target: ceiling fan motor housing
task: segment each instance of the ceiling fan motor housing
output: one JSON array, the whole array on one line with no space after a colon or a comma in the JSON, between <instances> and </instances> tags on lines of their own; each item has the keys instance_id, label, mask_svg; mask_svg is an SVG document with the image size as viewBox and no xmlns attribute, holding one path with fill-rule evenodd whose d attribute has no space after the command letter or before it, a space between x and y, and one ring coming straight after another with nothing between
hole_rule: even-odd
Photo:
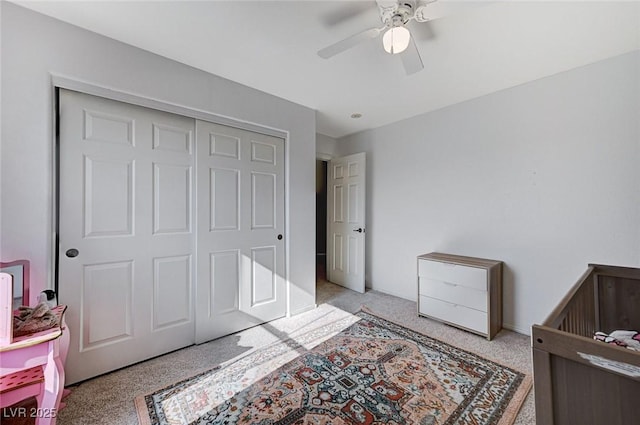
<instances>
[{"instance_id":1,"label":"ceiling fan motor housing","mask_svg":"<svg viewBox=\"0 0 640 425\"><path fill-rule=\"evenodd\" d=\"M388 27L395 27L404 25L413 18L415 12L416 2L413 0L405 0L397 2L389 2L379 1L379 6L381 21Z\"/></svg>"},{"instance_id":2,"label":"ceiling fan motor housing","mask_svg":"<svg viewBox=\"0 0 640 425\"><path fill-rule=\"evenodd\" d=\"M426 22L432 19L427 15L427 6L432 3L436 2L438 0L417 0L419 1L410 0L396 1L378 0L379 9L381 21L388 27L404 25L409 21L413 19L419 22Z\"/></svg>"},{"instance_id":3,"label":"ceiling fan motor housing","mask_svg":"<svg viewBox=\"0 0 640 425\"><path fill-rule=\"evenodd\" d=\"M400 1L398 5L398 9L399 9L403 8L409 10L411 13L415 9L416 3L414 0L406 0L404 1Z\"/></svg>"}]
</instances>

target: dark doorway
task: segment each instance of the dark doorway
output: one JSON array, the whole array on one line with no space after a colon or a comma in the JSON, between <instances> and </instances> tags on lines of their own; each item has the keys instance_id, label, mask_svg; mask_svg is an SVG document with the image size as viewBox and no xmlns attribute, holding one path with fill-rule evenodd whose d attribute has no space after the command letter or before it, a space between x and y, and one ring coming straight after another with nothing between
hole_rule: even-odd
<instances>
[{"instance_id":1,"label":"dark doorway","mask_svg":"<svg viewBox=\"0 0 640 425\"><path fill-rule=\"evenodd\" d=\"M316 160L316 274L318 278L326 278L325 268L326 264L327 228L327 161Z\"/></svg>"}]
</instances>

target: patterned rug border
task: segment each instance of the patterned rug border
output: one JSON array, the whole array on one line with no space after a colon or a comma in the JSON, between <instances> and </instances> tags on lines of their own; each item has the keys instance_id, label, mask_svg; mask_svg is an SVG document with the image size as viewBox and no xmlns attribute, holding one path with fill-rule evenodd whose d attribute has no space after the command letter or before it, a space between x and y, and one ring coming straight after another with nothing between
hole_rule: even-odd
<instances>
[{"instance_id":1,"label":"patterned rug border","mask_svg":"<svg viewBox=\"0 0 640 425\"><path fill-rule=\"evenodd\" d=\"M497 425L511 425L515 422L517 415L533 385L533 379L531 373L509 366L497 361L487 358L486 356L470 350L462 348L456 345L428 335L422 331L398 322L373 311L364 304L357 311L351 314L355 316L360 312L370 315L388 322L394 325L427 338L449 346L468 354L479 357L484 360L506 369L517 372L523 375L523 378L505 409ZM147 405L146 397L171 387L176 387L183 383L189 382L202 376L221 369L237 362L257 351L265 349L275 344L290 343L293 338L289 338L250 351L238 357L197 373L189 377L164 386L144 394L135 397L134 402L139 425L153 425L151 419Z\"/></svg>"},{"instance_id":2,"label":"patterned rug border","mask_svg":"<svg viewBox=\"0 0 640 425\"><path fill-rule=\"evenodd\" d=\"M366 313L384 320L433 340L443 343L463 352L476 356L501 367L515 371L524 375L523 379L506 408L498 424L499 425L511 425L515 422L517 415L521 408L526 398L533 386L533 378L531 373L514 367L508 366L500 362L488 358L484 355L478 353L458 346L431 336L419 330L398 322L373 311L364 304L354 314L361 312Z\"/></svg>"}]
</instances>

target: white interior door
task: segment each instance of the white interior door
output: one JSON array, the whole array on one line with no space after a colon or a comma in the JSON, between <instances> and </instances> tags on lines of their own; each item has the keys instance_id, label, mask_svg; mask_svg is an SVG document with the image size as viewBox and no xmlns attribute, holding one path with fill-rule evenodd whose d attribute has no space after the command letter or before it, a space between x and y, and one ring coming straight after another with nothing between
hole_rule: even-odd
<instances>
[{"instance_id":1,"label":"white interior door","mask_svg":"<svg viewBox=\"0 0 640 425\"><path fill-rule=\"evenodd\" d=\"M195 213L193 205L194 120L183 117L60 89L59 215L59 301L68 305L66 317L71 333L71 343L66 366L66 383L73 383L194 343L194 233Z\"/></svg>"},{"instance_id":2,"label":"white interior door","mask_svg":"<svg viewBox=\"0 0 640 425\"><path fill-rule=\"evenodd\" d=\"M198 343L222 336L261 323L284 316L286 311L284 213L284 139L206 122L196 121L196 138L200 150L197 159L198 210L196 339Z\"/></svg>"},{"instance_id":3,"label":"white interior door","mask_svg":"<svg viewBox=\"0 0 640 425\"><path fill-rule=\"evenodd\" d=\"M366 168L366 158L364 152L333 159L329 162L327 172L327 218L328 222L327 253L327 277L329 281L359 292L365 293L365 212Z\"/></svg>"}]
</instances>

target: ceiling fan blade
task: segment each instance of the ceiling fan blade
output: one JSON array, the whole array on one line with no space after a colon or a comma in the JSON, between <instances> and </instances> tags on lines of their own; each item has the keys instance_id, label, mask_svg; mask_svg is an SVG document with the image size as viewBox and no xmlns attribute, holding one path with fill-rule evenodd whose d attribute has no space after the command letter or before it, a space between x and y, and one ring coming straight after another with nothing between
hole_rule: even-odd
<instances>
[{"instance_id":1,"label":"ceiling fan blade","mask_svg":"<svg viewBox=\"0 0 640 425\"><path fill-rule=\"evenodd\" d=\"M379 35L383 28L371 28L333 44L318 51L318 55L323 58L327 59L351 48L362 42L375 38Z\"/></svg>"},{"instance_id":2,"label":"ceiling fan blade","mask_svg":"<svg viewBox=\"0 0 640 425\"><path fill-rule=\"evenodd\" d=\"M436 39L436 34L432 25L431 21L425 22L420 22L413 20L406 25L407 27L415 38L417 42L421 42L428 41Z\"/></svg>"},{"instance_id":3,"label":"ceiling fan blade","mask_svg":"<svg viewBox=\"0 0 640 425\"><path fill-rule=\"evenodd\" d=\"M418 50L413 35L410 40L409 44L406 50L400 54L405 71L407 75L413 74L423 69L424 67L421 57Z\"/></svg>"},{"instance_id":4,"label":"ceiling fan blade","mask_svg":"<svg viewBox=\"0 0 640 425\"><path fill-rule=\"evenodd\" d=\"M421 22L426 22L441 17L438 15L432 15L432 11L433 7L429 6L438 0L420 0L415 11L414 17L416 21Z\"/></svg>"}]
</instances>

